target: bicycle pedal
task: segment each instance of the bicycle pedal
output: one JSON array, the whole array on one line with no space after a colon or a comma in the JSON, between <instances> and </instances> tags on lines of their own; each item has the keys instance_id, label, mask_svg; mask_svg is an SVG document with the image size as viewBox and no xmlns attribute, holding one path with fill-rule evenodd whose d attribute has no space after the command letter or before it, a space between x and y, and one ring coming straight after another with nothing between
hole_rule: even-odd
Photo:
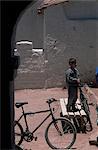
<instances>
[{"instance_id":1,"label":"bicycle pedal","mask_svg":"<svg viewBox=\"0 0 98 150\"><path fill-rule=\"evenodd\" d=\"M90 146L91 145L95 145L98 146L98 142L96 140L93 140L89 141Z\"/></svg>"},{"instance_id":2,"label":"bicycle pedal","mask_svg":"<svg viewBox=\"0 0 98 150\"><path fill-rule=\"evenodd\" d=\"M34 137L34 140L37 141L37 137Z\"/></svg>"}]
</instances>

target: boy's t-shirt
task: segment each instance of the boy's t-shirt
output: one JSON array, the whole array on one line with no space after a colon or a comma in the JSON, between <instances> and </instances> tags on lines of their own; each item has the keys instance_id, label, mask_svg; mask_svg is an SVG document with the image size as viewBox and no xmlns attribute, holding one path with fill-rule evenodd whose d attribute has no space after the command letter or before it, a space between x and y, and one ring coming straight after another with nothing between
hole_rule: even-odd
<instances>
[{"instance_id":1,"label":"boy's t-shirt","mask_svg":"<svg viewBox=\"0 0 98 150\"><path fill-rule=\"evenodd\" d=\"M73 69L69 68L65 73L66 77L66 81L67 87L72 86L78 86L77 79L79 79L79 71L75 68Z\"/></svg>"}]
</instances>

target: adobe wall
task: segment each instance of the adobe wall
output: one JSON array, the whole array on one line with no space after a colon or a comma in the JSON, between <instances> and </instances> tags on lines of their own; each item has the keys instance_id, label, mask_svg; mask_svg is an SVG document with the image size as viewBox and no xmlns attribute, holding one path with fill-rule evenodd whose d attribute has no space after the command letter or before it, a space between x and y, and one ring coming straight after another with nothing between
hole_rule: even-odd
<instances>
[{"instance_id":1,"label":"adobe wall","mask_svg":"<svg viewBox=\"0 0 98 150\"><path fill-rule=\"evenodd\" d=\"M44 49L43 55L32 54L32 47L29 45L18 45L17 47L19 54L20 52L21 63L19 68L17 77L15 81L15 89L30 88L42 88L57 87L61 87L65 85L64 81L65 77L64 75L65 71L68 67L68 59L71 57L75 57L77 60L78 68L80 72L81 80L84 82L93 81L95 78L95 69L98 64L98 50L97 52L98 46L98 10L94 8L96 8L98 3L96 5L93 3L85 3L85 5L82 3L78 3L78 4L74 2L69 5L65 6L65 3L64 3L49 7L44 10L44 14L37 15L37 7L39 4L38 2L30 6L29 6L21 16L17 24L16 35L15 40L18 41L28 40L33 42L33 48L40 48Z\"/></svg>"}]
</instances>

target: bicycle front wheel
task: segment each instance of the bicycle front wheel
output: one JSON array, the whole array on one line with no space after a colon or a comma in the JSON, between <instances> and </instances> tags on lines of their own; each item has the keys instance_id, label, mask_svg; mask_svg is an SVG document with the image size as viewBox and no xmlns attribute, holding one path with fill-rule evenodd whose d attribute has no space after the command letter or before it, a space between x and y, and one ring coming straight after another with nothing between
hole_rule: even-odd
<instances>
[{"instance_id":1,"label":"bicycle front wheel","mask_svg":"<svg viewBox=\"0 0 98 150\"><path fill-rule=\"evenodd\" d=\"M52 121L48 126L45 133L45 138L48 145L53 149L60 149L58 150L62 149L62 150L71 148L74 143L76 139L76 134L77 132L75 127L71 122L70 120L63 118L57 118L59 119L55 119L55 121Z\"/></svg>"},{"instance_id":2,"label":"bicycle front wheel","mask_svg":"<svg viewBox=\"0 0 98 150\"><path fill-rule=\"evenodd\" d=\"M16 120L14 123L15 123L14 126L15 139L15 143L16 145L20 145L22 143L23 139L23 129L21 125L20 126L20 122L19 124Z\"/></svg>"}]
</instances>

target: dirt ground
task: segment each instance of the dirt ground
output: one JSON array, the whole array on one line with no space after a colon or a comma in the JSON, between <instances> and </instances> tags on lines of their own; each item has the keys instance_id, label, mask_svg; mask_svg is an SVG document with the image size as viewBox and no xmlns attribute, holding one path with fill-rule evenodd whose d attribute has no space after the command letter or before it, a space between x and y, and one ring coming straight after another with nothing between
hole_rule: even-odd
<instances>
[{"instance_id":1,"label":"dirt ground","mask_svg":"<svg viewBox=\"0 0 98 150\"><path fill-rule=\"evenodd\" d=\"M67 97L67 90L65 89L57 88L54 88L50 89L40 89L34 90L30 89L18 90L15 91L15 102L28 102L28 105L25 105L25 111L34 111L43 110L48 108L48 106L46 102L46 100L50 98L54 98L58 99ZM89 145L89 140L96 140L96 138L98 135L98 127L96 124L96 111L94 106L90 105L90 110L91 114L90 115L93 127L93 130L89 132L85 133L87 134L81 133L77 134L77 137L75 142L71 149L82 150L97 150L98 148L98 147ZM23 142L21 145L21 147L25 150L51 150L47 144L44 137L45 131L45 130L47 126L51 120L49 118L37 131L34 136L37 136L37 141L28 142L24 141ZM28 121L31 131L32 131L37 124L45 117L45 114L38 114L36 115L30 116L28 117ZM17 120L21 113L21 109L19 108L15 108L15 119ZM91 90L98 96L98 88L92 88ZM60 106L59 104L59 109L57 108L58 111L56 111L55 115L59 116ZM22 126L23 124L23 119L21 122Z\"/></svg>"}]
</instances>

